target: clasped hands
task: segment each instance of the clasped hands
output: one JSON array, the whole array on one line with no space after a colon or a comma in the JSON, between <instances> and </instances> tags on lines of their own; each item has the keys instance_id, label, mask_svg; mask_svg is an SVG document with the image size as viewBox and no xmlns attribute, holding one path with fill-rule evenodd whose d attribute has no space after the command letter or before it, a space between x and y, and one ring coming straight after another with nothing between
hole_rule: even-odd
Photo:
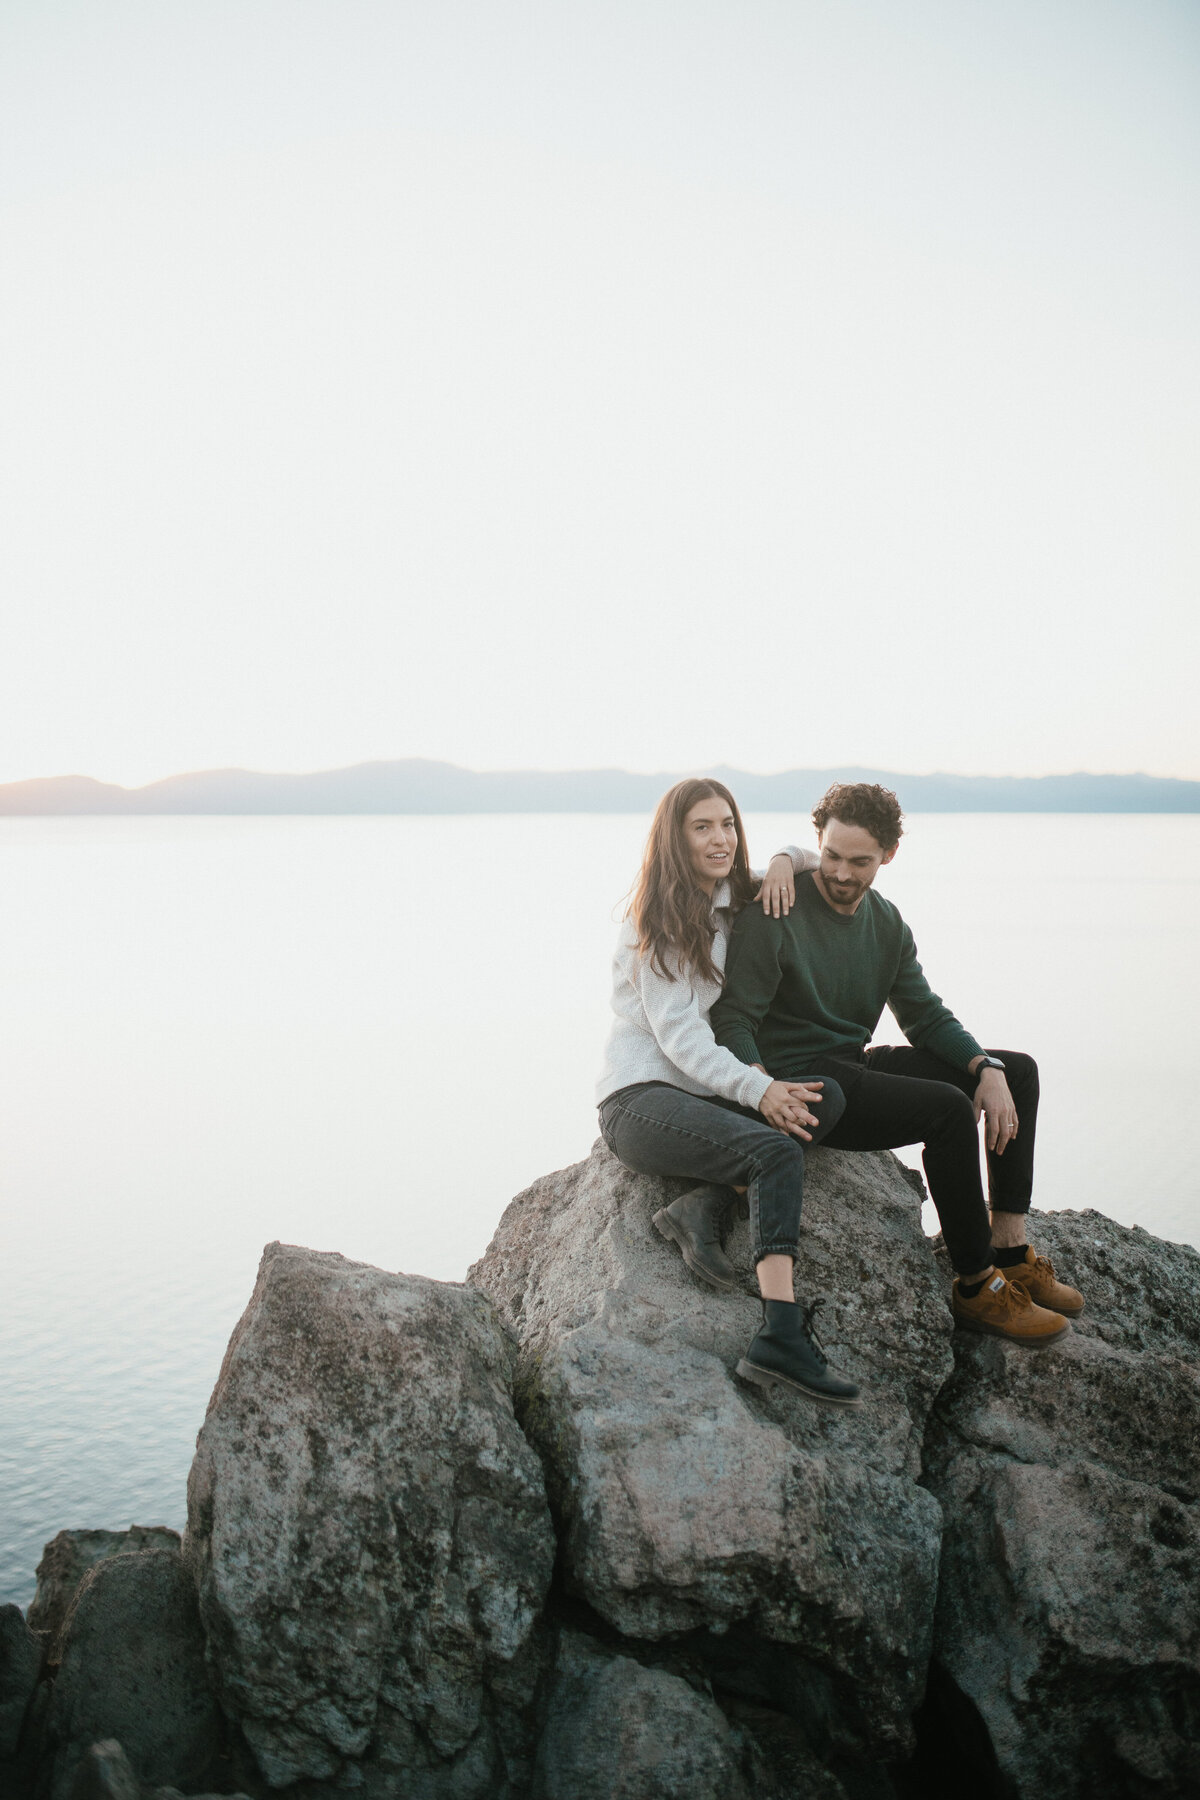
<instances>
[{"instance_id":1,"label":"clasped hands","mask_svg":"<svg viewBox=\"0 0 1200 1800\"><path fill-rule=\"evenodd\" d=\"M759 1110L772 1127L806 1142L811 1141L812 1131L804 1127L817 1128L819 1120L811 1108L821 1103L823 1081L803 1082L772 1080L759 1103Z\"/></svg>"}]
</instances>

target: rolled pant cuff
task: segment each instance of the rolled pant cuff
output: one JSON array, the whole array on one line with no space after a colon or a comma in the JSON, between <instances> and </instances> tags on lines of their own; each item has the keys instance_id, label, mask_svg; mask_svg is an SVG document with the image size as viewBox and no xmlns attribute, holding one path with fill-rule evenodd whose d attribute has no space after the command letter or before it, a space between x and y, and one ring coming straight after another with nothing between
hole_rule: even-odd
<instances>
[{"instance_id":1,"label":"rolled pant cuff","mask_svg":"<svg viewBox=\"0 0 1200 1800\"><path fill-rule=\"evenodd\" d=\"M951 1263L955 1276L962 1277L993 1266L993 1247L989 1242L985 1249L978 1253L978 1260L975 1252L962 1260L951 1255Z\"/></svg>"},{"instance_id":2,"label":"rolled pant cuff","mask_svg":"<svg viewBox=\"0 0 1200 1800\"><path fill-rule=\"evenodd\" d=\"M788 1256L794 1260L798 1259L798 1244L794 1242L773 1242L757 1248L754 1257L755 1266L766 1256L774 1254L780 1254Z\"/></svg>"},{"instance_id":3,"label":"rolled pant cuff","mask_svg":"<svg viewBox=\"0 0 1200 1800\"><path fill-rule=\"evenodd\" d=\"M1027 1215L1031 1206L1031 1201L1027 1200L1023 1202L1012 1202L1004 1204L989 1199L989 1205L991 1213L1007 1213L1019 1216Z\"/></svg>"}]
</instances>

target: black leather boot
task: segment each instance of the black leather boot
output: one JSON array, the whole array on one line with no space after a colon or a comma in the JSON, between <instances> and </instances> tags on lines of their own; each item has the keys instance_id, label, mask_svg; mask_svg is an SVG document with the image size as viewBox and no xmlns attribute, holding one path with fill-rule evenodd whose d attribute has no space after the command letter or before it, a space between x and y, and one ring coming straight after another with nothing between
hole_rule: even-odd
<instances>
[{"instance_id":1,"label":"black leather boot","mask_svg":"<svg viewBox=\"0 0 1200 1800\"><path fill-rule=\"evenodd\" d=\"M820 1401L846 1406L860 1405L858 1386L830 1371L813 1327L813 1315L822 1302L818 1299L805 1308L794 1302L763 1300L763 1325L736 1369L738 1376L767 1388L779 1382Z\"/></svg>"},{"instance_id":2,"label":"black leather boot","mask_svg":"<svg viewBox=\"0 0 1200 1800\"><path fill-rule=\"evenodd\" d=\"M708 1283L721 1289L736 1290L742 1285L733 1266L725 1255L721 1244L720 1227L731 1198L730 1190L711 1185L694 1188L654 1215L653 1222L661 1234L678 1245L689 1268Z\"/></svg>"}]
</instances>

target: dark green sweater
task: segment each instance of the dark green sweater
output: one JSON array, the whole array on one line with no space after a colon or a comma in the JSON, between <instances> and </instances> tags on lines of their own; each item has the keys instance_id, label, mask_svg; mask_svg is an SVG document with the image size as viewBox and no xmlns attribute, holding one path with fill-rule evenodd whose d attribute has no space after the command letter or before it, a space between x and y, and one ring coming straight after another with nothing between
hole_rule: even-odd
<instances>
[{"instance_id":1,"label":"dark green sweater","mask_svg":"<svg viewBox=\"0 0 1200 1800\"><path fill-rule=\"evenodd\" d=\"M868 1043L887 1004L909 1041L961 1070L982 1050L930 987L919 964L911 932L894 905L869 889L853 915L838 914L824 899L810 874L798 880L796 902L787 918L765 917L759 904L749 904L735 921L728 948L723 991L710 1012L716 1039L747 1063L761 1063L774 1077L817 1071L823 1059L856 1054Z\"/></svg>"}]
</instances>

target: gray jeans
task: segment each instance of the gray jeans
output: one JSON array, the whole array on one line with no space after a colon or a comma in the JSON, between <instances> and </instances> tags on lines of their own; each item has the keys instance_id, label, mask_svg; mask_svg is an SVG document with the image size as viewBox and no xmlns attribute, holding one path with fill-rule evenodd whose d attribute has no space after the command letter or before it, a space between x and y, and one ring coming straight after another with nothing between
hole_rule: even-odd
<instances>
[{"instance_id":1,"label":"gray jeans","mask_svg":"<svg viewBox=\"0 0 1200 1800\"><path fill-rule=\"evenodd\" d=\"M730 1186L745 1186L748 1192L755 1263L768 1254L796 1255L802 1204L805 1144L767 1124L760 1114L718 1097L700 1097L661 1082L633 1084L605 1098L599 1109L600 1130L607 1145L627 1167L645 1174L683 1177ZM839 1083L824 1077L823 1100L814 1110L819 1120L811 1139L818 1143L835 1127L846 1105Z\"/></svg>"}]
</instances>

